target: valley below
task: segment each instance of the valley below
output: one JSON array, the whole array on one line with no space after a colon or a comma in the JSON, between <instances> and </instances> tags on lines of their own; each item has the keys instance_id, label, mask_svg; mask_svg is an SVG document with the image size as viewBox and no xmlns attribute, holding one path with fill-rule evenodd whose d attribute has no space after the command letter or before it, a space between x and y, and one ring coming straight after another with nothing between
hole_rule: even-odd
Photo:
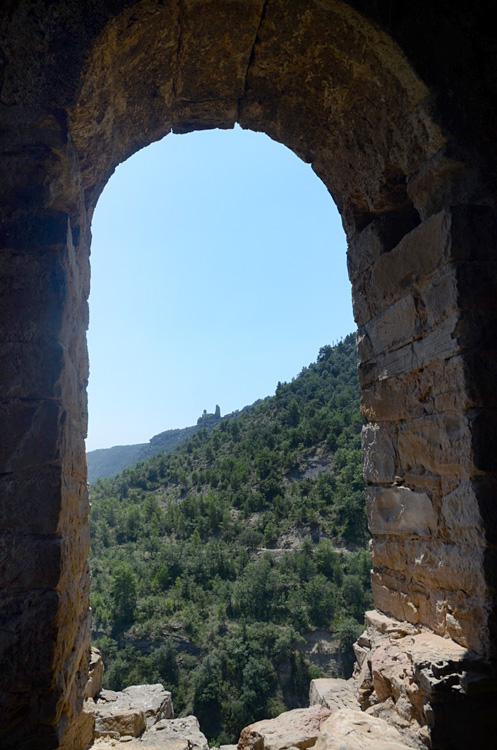
<instances>
[{"instance_id":1,"label":"valley below","mask_svg":"<svg viewBox=\"0 0 497 750\"><path fill-rule=\"evenodd\" d=\"M244 726L308 705L309 683L314 679L351 677L354 660L352 645L364 628L364 612L371 607L370 566L360 447L361 426L355 338L352 334L335 346L323 346L314 362L289 383L278 383L275 394L221 420L209 430L201 425L181 443L91 485L91 547L93 642L101 651L105 666L104 689L118 691L130 685L161 683L174 697L175 716L195 715L211 746L236 742Z\"/></svg>"}]
</instances>

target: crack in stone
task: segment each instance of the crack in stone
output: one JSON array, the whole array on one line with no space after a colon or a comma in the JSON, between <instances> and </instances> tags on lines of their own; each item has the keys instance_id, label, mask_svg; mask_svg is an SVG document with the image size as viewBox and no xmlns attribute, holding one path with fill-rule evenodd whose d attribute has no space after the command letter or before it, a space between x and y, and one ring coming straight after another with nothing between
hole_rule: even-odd
<instances>
[{"instance_id":1,"label":"crack in stone","mask_svg":"<svg viewBox=\"0 0 497 750\"><path fill-rule=\"evenodd\" d=\"M178 102L177 91L177 81L179 74L179 58L182 46L182 22L184 5L183 0L178 0L178 17L177 21L178 27L178 32L175 62L175 68L172 83L172 91L175 104Z\"/></svg>"},{"instance_id":2,"label":"crack in stone","mask_svg":"<svg viewBox=\"0 0 497 750\"><path fill-rule=\"evenodd\" d=\"M241 103L247 92L249 69L254 59L255 49L258 39L260 30L266 14L266 11L269 0L264 0L261 9L259 21L254 36L249 55L244 78L243 86L243 90L238 99L237 104L236 122L239 123Z\"/></svg>"}]
</instances>

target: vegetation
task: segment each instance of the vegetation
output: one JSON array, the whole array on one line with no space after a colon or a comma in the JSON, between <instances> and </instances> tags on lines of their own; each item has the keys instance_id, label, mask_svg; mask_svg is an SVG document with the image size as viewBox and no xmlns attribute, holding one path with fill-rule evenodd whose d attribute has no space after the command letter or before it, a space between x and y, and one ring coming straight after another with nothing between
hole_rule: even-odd
<instances>
[{"instance_id":1,"label":"vegetation","mask_svg":"<svg viewBox=\"0 0 497 750\"><path fill-rule=\"evenodd\" d=\"M303 635L316 629L331 631L336 642L338 671L351 674L351 644L362 629L364 610L371 606L367 537L360 453L360 419L354 335L335 346L323 346L316 361L290 383L278 383L275 395L221 421L211 433L201 429L171 453L158 455L115 477L97 481L91 488L93 641L102 649L106 670L105 685L115 689L142 682L162 682L173 694L176 713L194 712L211 741L233 742L244 725L306 703L310 678L321 675L306 653Z\"/></svg>"},{"instance_id":2,"label":"vegetation","mask_svg":"<svg viewBox=\"0 0 497 750\"><path fill-rule=\"evenodd\" d=\"M119 446L91 451L86 454L87 464L88 481L92 483L100 478L110 477L139 462L144 461L154 455L171 451L178 445L196 432L197 425L184 428L168 430L153 437L148 443Z\"/></svg>"}]
</instances>

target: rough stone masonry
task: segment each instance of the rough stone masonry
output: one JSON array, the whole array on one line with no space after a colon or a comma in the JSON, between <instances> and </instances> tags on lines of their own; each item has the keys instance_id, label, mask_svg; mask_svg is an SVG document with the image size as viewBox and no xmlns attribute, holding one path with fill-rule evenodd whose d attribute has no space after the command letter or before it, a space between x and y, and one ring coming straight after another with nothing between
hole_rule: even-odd
<instances>
[{"instance_id":1,"label":"rough stone masonry","mask_svg":"<svg viewBox=\"0 0 497 750\"><path fill-rule=\"evenodd\" d=\"M352 0L86 0L4 0L0 12L0 310L0 551L2 582L0 645L2 653L0 745L7 750L77 748L70 734L82 705L89 655L88 503L84 449L88 369L85 336L88 320L90 225L95 202L116 166L137 150L170 132L240 125L265 132L311 164L338 204L349 243L348 260L359 339L368 512L373 533L373 586L377 611L460 646L490 679L479 683L480 704L488 709L478 723L482 748L495 721L496 565L496 234L496 43L488 2L461 3ZM457 729L471 700L462 687L421 712L433 748L465 747ZM429 663L420 669L415 681L434 671Z\"/></svg>"}]
</instances>

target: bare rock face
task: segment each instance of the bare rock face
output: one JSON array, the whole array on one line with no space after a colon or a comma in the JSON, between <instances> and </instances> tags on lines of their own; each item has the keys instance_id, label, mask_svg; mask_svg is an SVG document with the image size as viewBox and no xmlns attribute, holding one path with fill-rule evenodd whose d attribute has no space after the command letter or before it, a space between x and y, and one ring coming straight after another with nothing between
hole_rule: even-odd
<instances>
[{"instance_id":1,"label":"bare rock face","mask_svg":"<svg viewBox=\"0 0 497 750\"><path fill-rule=\"evenodd\" d=\"M477 716L487 716L491 705L497 705L497 675L494 665L451 640L405 622L400 622L374 611L366 614L367 629L355 646L357 661L355 673L357 681L357 693L361 709L372 716L385 719L402 732L403 739L414 747L422 747L426 744L443 747L467 748L478 738L476 746L491 746L492 731L488 718L477 721ZM467 726L461 722L461 712L468 716Z\"/></svg>"},{"instance_id":2,"label":"bare rock face","mask_svg":"<svg viewBox=\"0 0 497 750\"><path fill-rule=\"evenodd\" d=\"M354 679L347 680L330 678L313 679L310 684L309 697L309 702L310 706L317 705L321 705L333 711L343 708L360 709L357 694L357 681Z\"/></svg>"},{"instance_id":3,"label":"bare rock face","mask_svg":"<svg viewBox=\"0 0 497 750\"><path fill-rule=\"evenodd\" d=\"M113 747L124 747L128 750L209 750L207 739L200 730L198 720L193 715L178 719L162 719L148 729L138 738L129 735L121 736L119 740L107 738L96 740L93 746L94 750L103 750Z\"/></svg>"},{"instance_id":4,"label":"bare rock face","mask_svg":"<svg viewBox=\"0 0 497 750\"><path fill-rule=\"evenodd\" d=\"M340 709L333 713L323 724L321 733L315 746L315 750L408 750L416 746L405 742L405 739L399 731L383 720L366 714L359 710L347 709Z\"/></svg>"},{"instance_id":5,"label":"bare rock face","mask_svg":"<svg viewBox=\"0 0 497 750\"><path fill-rule=\"evenodd\" d=\"M143 711L146 723L146 728L148 729L162 719L174 719L174 714L171 693L165 690L161 684L150 685L130 686L122 691L128 698L133 707Z\"/></svg>"},{"instance_id":6,"label":"bare rock face","mask_svg":"<svg viewBox=\"0 0 497 750\"><path fill-rule=\"evenodd\" d=\"M96 648L92 646L91 650L91 654L89 666L88 681L86 686L84 695L87 699L89 698L94 699L101 690L104 671L104 666L102 660L100 651Z\"/></svg>"},{"instance_id":7,"label":"bare rock face","mask_svg":"<svg viewBox=\"0 0 497 750\"><path fill-rule=\"evenodd\" d=\"M140 747L147 748L172 748L172 750L209 750L207 739L200 729L199 723L197 718L193 716L188 716L181 718L168 720L163 719L152 726L140 739Z\"/></svg>"},{"instance_id":8,"label":"bare rock face","mask_svg":"<svg viewBox=\"0 0 497 750\"><path fill-rule=\"evenodd\" d=\"M122 737L139 737L144 731L163 719L173 718L173 710L170 692L164 690L162 684L151 685L131 686L120 692L116 692L109 690L102 690L96 702L87 701L87 708L94 716L94 739L107 738L118 740Z\"/></svg>"},{"instance_id":9,"label":"bare rock face","mask_svg":"<svg viewBox=\"0 0 497 750\"><path fill-rule=\"evenodd\" d=\"M319 735L321 726L330 714L329 709L321 705L314 705L309 708L297 709L284 713L273 719L263 720L250 725L242 730L238 744L238 750L284 750L295 747L301 750L314 746Z\"/></svg>"},{"instance_id":10,"label":"bare rock face","mask_svg":"<svg viewBox=\"0 0 497 750\"><path fill-rule=\"evenodd\" d=\"M363 701L387 692L398 707L409 667L433 709L430 737L436 745L438 726L456 726L449 742L464 749L472 744L464 735L466 719L495 698L492 680L497 658L495 459L497 452L496 388L497 269L495 265L497 148L495 134L496 85L494 54L489 35L493 21L489 3L424 3L422 13L413 13L408 3L373 3L368 0L162 0L53 0L49 3L19 0L0 5L0 145L3 169L0 192L0 497L0 565L4 587L0 620L2 750L54 749L76 743L71 728L83 709L89 650L88 498L85 459L89 261L91 222L97 199L115 167L139 149L171 132L240 125L269 134L310 164L337 202L348 237L348 264L358 336L364 432L364 465L372 540L374 606L391 617L455 642L480 660L470 660L475 678L447 677L456 663L466 673L465 662L450 657L439 676L436 662L419 662L416 650L385 648L361 661ZM459 693L460 706L451 713L447 707Z\"/></svg>"}]
</instances>

